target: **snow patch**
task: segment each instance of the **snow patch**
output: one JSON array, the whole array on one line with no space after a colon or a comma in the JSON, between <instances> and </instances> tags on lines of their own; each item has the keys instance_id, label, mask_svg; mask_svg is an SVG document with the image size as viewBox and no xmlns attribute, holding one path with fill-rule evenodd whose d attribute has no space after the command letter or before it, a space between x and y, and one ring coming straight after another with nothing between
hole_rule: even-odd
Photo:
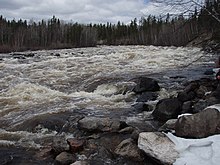
<instances>
[{"instance_id":1,"label":"snow patch","mask_svg":"<svg viewBox=\"0 0 220 165\"><path fill-rule=\"evenodd\" d=\"M174 136L173 134L169 133L167 134L166 134L169 139L175 143L176 147L175 148L179 153L179 157L174 164L175 165L185 165L183 164L192 165L198 165L196 164L203 165L219 165L220 159L220 149L219 151L220 145L220 135L216 135L201 139L186 139Z\"/></svg>"}]
</instances>

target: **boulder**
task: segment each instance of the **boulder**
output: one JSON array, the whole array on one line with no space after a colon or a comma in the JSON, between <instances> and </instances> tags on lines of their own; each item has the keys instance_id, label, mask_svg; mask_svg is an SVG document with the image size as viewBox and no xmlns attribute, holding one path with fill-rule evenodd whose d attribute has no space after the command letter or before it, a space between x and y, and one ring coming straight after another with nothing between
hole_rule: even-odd
<instances>
[{"instance_id":1,"label":"boulder","mask_svg":"<svg viewBox=\"0 0 220 165\"><path fill-rule=\"evenodd\" d=\"M220 113L217 109L209 108L208 108L196 114L187 116L183 116L178 119L176 123L175 128L176 135L181 137L198 138L204 138L215 134L219 134L220 132Z\"/></svg>"},{"instance_id":2,"label":"boulder","mask_svg":"<svg viewBox=\"0 0 220 165\"><path fill-rule=\"evenodd\" d=\"M137 102L142 102L153 101L157 99L158 95L157 93L153 92L145 92L141 94L136 101Z\"/></svg>"},{"instance_id":3,"label":"boulder","mask_svg":"<svg viewBox=\"0 0 220 165\"><path fill-rule=\"evenodd\" d=\"M90 132L95 132L93 131L100 132L112 132L120 130L121 124L121 122L116 120L113 120L109 118L105 118L91 117L86 117L84 118L80 120L79 119L78 125L80 129L82 129L86 130Z\"/></svg>"},{"instance_id":4,"label":"boulder","mask_svg":"<svg viewBox=\"0 0 220 165\"><path fill-rule=\"evenodd\" d=\"M208 93L208 89L204 86L202 84L196 92L197 97L199 98L203 98L205 95L207 91Z\"/></svg>"},{"instance_id":5,"label":"boulder","mask_svg":"<svg viewBox=\"0 0 220 165\"><path fill-rule=\"evenodd\" d=\"M167 136L162 133L156 132L151 132L145 133L147 132L143 132L139 134L138 145L138 147L142 150L149 156L155 159L164 165L170 165L174 163L178 157L179 155L177 151L175 149L175 145Z\"/></svg>"},{"instance_id":6,"label":"boulder","mask_svg":"<svg viewBox=\"0 0 220 165\"><path fill-rule=\"evenodd\" d=\"M193 105L192 101L187 101L183 103L182 108L181 114L187 113L191 113L192 111L192 105Z\"/></svg>"},{"instance_id":7,"label":"boulder","mask_svg":"<svg viewBox=\"0 0 220 165\"><path fill-rule=\"evenodd\" d=\"M198 87L199 89L199 84L196 82L191 82L190 84L185 87L184 91L185 93L189 93L191 91L195 91Z\"/></svg>"},{"instance_id":8,"label":"boulder","mask_svg":"<svg viewBox=\"0 0 220 165\"><path fill-rule=\"evenodd\" d=\"M209 106L209 102L208 104L207 100L199 100L198 102L194 104L193 109L193 113L197 113L202 111L207 107Z\"/></svg>"},{"instance_id":9,"label":"boulder","mask_svg":"<svg viewBox=\"0 0 220 165\"><path fill-rule=\"evenodd\" d=\"M189 101L195 98L196 95L194 91L191 91L187 93L188 92L182 91L184 92L179 92L177 97L179 101L184 102Z\"/></svg>"},{"instance_id":10,"label":"boulder","mask_svg":"<svg viewBox=\"0 0 220 165\"><path fill-rule=\"evenodd\" d=\"M56 164L61 165L68 165L76 161L76 159L74 155L66 152L63 152L61 153L57 156L55 160L56 160Z\"/></svg>"},{"instance_id":11,"label":"boulder","mask_svg":"<svg viewBox=\"0 0 220 165\"><path fill-rule=\"evenodd\" d=\"M164 99L159 101L157 104L155 109L152 114L155 118L161 121L166 121L173 118L178 118L176 117L180 114L182 105L180 101L176 98L167 98L169 99Z\"/></svg>"},{"instance_id":12,"label":"boulder","mask_svg":"<svg viewBox=\"0 0 220 165\"><path fill-rule=\"evenodd\" d=\"M143 160L141 156L141 153L139 149L135 143L133 139L129 138L130 139L123 140L116 148L114 152L118 155L126 158L129 159L137 161L141 161Z\"/></svg>"},{"instance_id":13,"label":"boulder","mask_svg":"<svg viewBox=\"0 0 220 165\"><path fill-rule=\"evenodd\" d=\"M146 104L143 102L139 102L137 103L132 105L133 110L138 113L140 113L144 111L151 111L148 104Z\"/></svg>"},{"instance_id":14,"label":"boulder","mask_svg":"<svg viewBox=\"0 0 220 165\"><path fill-rule=\"evenodd\" d=\"M74 138L69 138L71 139L67 139L67 143L68 143L70 147L70 151L74 153L77 152L78 152L84 149L83 148L83 147L85 143L85 140L81 140Z\"/></svg>"},{"instance_id":15,"label":"boulder","mask_svg":"<svg viewBox=\"0 0 220 165\"><path fill-rule=\"evenodd\" d=\"M175 126L177 119L171 119L167 121L164 125L159 128L159 131L166 131L164 132L175 130Z\"/></svg>"},{"instance_id":16,"label":"boulder","mask_svg":"<svg viewBox=\"0 0 220 165\"><path fill-rule=\"evenodd\" d=\"M68 151L69 149L69 144L68 146L67 142L64 137L55 136L52 141L52 151L56 154L58 154L64 151Z\"/></svg>"},{"instance_id":17,"label":"boulder","mask_svg":"<svg viewBox=\"0 0 220 165\"><path fill-rule=\"evenodd\" d=\"M151 78L145 77L140 77L137 84L134 89L135 94L136 93L140 93L144 92L149 91L153 92L158 91L160 90L160 86L159 86L157 81Z\"/></svg>"}]
</instances>

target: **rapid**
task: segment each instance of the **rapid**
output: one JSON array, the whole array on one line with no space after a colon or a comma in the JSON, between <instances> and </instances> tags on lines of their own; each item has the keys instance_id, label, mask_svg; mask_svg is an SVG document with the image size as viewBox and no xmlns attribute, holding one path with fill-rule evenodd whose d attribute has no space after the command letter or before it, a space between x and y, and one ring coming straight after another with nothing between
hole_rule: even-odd
<instances>
[{"instance_id":1,"label":"rapid","mask_svg":"<svg viewBox=\"0 0 220 165\"><path fill-rule=\"evenodd\" d=\"M24 127L24 123L31 123L30 121L42 116L41 120L45 122L50 122L50 116L66 113L82 113L88 116L110 116L114 118L123 118L136 115L131 110L136 98L132 90L135 84L135 79L140 76L147 76L157 79L162 88L159 97L165 97L169 94L180 88L184 82L202 77L203 73L206 69L214 66L213 60L215 55L205 53L198 48L190 47L166 47L144 46L98 46L98 47L55 50L28 51L21 54L35 54L31 57L25 56L25 58L15 58L13 54L0 54L0 146L12 146L37 149L45 145L47 141L41 140L61 134L66 137L75 136L70 133L61 131L62 126L52 131L47 128L42 128L40 124L36 125L35 129L29 129Z\"/></svg>"}]
</instances>

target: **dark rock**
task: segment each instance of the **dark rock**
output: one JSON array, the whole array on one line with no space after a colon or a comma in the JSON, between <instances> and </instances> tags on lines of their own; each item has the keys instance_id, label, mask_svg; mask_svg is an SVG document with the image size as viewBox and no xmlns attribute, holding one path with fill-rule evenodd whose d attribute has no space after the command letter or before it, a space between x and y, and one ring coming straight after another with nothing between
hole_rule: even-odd
<instances>
[{"instance_id":1,"label":"dark rock","mask_svg":"<svg viewBox=\"0 0 220 165\"><path fill-rule=\"evenodd\" d=\"M137 102L142 102L153 101L157 99L158 95L157 93L153 92L145 92L141 94L136 101Z\"/></svg>"},{"instance_id":2,"label":"dark rock","mask_svg":"<svg viewBox=\"0 0 220 165\"><path fill-rule=\"evenodd\" d=\"M214 89L216 90L212 92L211 96L216 98L216 99L220 101L220 83L219 83L216 89Z\"/></svg>"},{"instance_id":3,"label":"dark rock","mask_svg":"<svg viewBox=\"0 0 220 165\"><path fill-rule=\"evenodd\" d=\"M58 53L54 54L54 56L58 57L62 56Z\"/></svg>"},{"instance_id":4,"label":"dark rock","mask_svg":"<svg viewBox=\"0 0 220 165\"><path fill-rule=\"evenodd\" d=\"M133 139L129 138L130 139L127 139L121 142L116 148L114 152L118 155L124 157L128 159L131 159L137 161L141 161L143 160L141 154L140 150L139 149L135 143Z\"/></svg>"},{"instance_id":5,"label":"dark rock","mask_svg":"<svg viewBox=\"0 0 220 165\"><path fill-rule=\"evenodd\" d=\"M187 92L184 91L177 94L179 95L177 97L179 101L184 102L189 101L195 98L196 95L194 91L191 91L187 93Z\"/></svg>"},{"instance_id":6,"label":"dark rock","mask_svg":"<svg viewBox=\"0 0 220 165\"><path fill-rule=\"evenodd\" d=\"M180 101L176 98L170 98L166 99L160 100L156 106L156 107L152 114L155 118L162 121L166 121L173 118L178 118L176 117L180 114L181 110L181 107L182 105Z\"/></svg>"},{"instance_id":7,"label":"dark rock","mask_svg":"<svg viewBox=\"0 0 220 165\"><path fill-rule=\"evenodd\" d=\"M82 129L86 130L90 132L96 131L99 132L105 132L116 131L120 130L121 126L122 123L120 121L109 119L111 118L106 118L90 117L86 117L82 119L78 122L78 125L81 130Z\"/></svg>"},{"instance_id":8,"label":"dark rock","mask_svg":"<svg viewBox=\"0 0 220 165\"><path fill-rule=\"evenodd\" d=\"M189 93L191 91L195 91L198 87L199 89L199 84L196 82L191 82L190 84L185 87L184 92Z\"/></svg>"},{"instance_id":9,"label":"dark rock","mask_svg":"<svg viewBox=\"0 0 220 165\"><path fill-rule=\"evenodd\" d=\"M138 141L139 134L142 133L140 131L136 130L134 130L131 135L131 137L134 141Z\"/></svg>"},{"instance_id":10,"label":"dark rock","mask_svg":"<svg viewBox=\"0 0 220 165\"><path fill-rule=\"evenodd\" d=\"M67 121L71 114L69 113L67 113L63 112L65 113L49 114L45 114L37 116L35 116L32 118L25 121L20 124L15 126L10 129L12 131L18 130L22 131L37 132L41 130L38 130L42 128L46 128L49 130L53 130L59 132L62 130L64 131L66 130L62 127L67 123Z\"/></svg>"},{"instance_id":11,"label":"dark rock","mask_svg":"<svg viewBox=\"0 0 220 165\"><path fill-rule=\"evenodd\" d=\"M178 75L176 76L172 76L169 78L174 79L183 79L187 77L184 76Z\"/></svg>"},{"instance_id":12,"label":"dark rock","mask_svg":"<svg viewBox=\"0 0 220 165\"><path fill-rule=\"evenodd\" d=\"M68 165L76 161L76 159L74 155L70 153L64 152L61 153L57 156L55 160L56 160L56 164L59 165Z\"/></svg>"},{"instance_id":13,"label":"dark rock","mask_svg":"<svg viewBox=\"0 0 220 165\"><path fill-rule=\"evenodd\" d=\"M197 113L202 111L203 110L210 105L209 104L206 100L199 100L198 102L194 104L193 109L193 113Z\"/></svg>"},{"instance_id":14,"label":"dark rock","mask_svg":"<svg viewBox=\"0 0 220 165\"><path fill-rule=\"evenodd\" d=\"M131 117L127 117L126 121L127 125L132 126L132 127L137 129L143 132L143 131L145 132L149 132L156 131L161 125L161 123L159 121L155 120L153 120L153 117L151 112L145 112L141 114L138 115L142 115L141 117L135 116Z\"/></svg>"},{"instance_id":15,"label":"dark rock","mask_svg":"<svg viewBox=\"0 0 220 165\"><path fill-rule=\"evenodd\" d=\"M206 75L213 75L215 72L211 69L207 70L203 73Z\"/></svg>"},{"instance_id":16,"label":"dark rock","mask_svg":"<svg viewBox=\"0 0 220 165\"><path fill-rule=\"evenodd\" d=\"M191 113L192 111L192 105L193 105L192 101L187 101L183 103L182 108L181 114L187 113Z\"/></svg>"},{"instance_id":17,"label":"dark rock","mask_svg":"<svg viewBox=\"0 0 220 165\"><path fill-rule=\"evenodd\" d=\"M85 140L79 140L75 138L69 138L71 139L67 139L67 143L68 143L70 147L70 151L74 153L78 152L84 149L83 148L83 147L85 143Z\"/></svg>"},{"instance_id":18,"label":"dark rock","mask_svg":"<svg viewBox=\"0 0 220 165\"><path fill-rule=\"evenodd\" d=\"M52 140L52 150L55 155L56 155L62 152L70 150L69 149L69 144L68 146L67 142L64 137L55 136Z\"/></svg>"},{"instance_id":19,"label":"dark rock","mask_svg":"<svg viewBox=\"0 0 220 165\"><path fill-rule=\"evenodd\" d=\"M127 127L125 128L120 130L119 133L126 134L131 134L134 130L134 128L132 127Z\"/></svg>"},{"instance_id":20,"label":"dark rock","mask_svg":"<svg viewBox=\"0 0 220 165\"><path fill-rule=\"evenodd\" d=\"M133 105L132 106L132 107L136 113L137 112L150 111L149 105L148 105L144 103L140 102L141 103L137 103Z\"/></svg>"},{"instance_id":21,"label":"dark rock","mask_svg":"<svg viewBox=\"0 0 220 165\"><path fill-rule=\"evenodd\" d=\"M27 53L29 54L24 54L25 57L34 57L36 55L33 53Z\"/></svg>"},{"instance_id":22,"label":"dark rock","mask_svg":"<svg viewBox=\"0 0 220 165\"><path fill-rule=\"evenodd\" d=\"M135 94L136 93L140 93L148 91L152 91L153 92L158 91L160 90L160 86L159 86L157 81L151 78L145 77L140 77L138 82L134 89Z\"/></svg>"},{"instance_id":23,"label":"dark rock","mask_svg":"<svg viewBox=\"0 0 220 165\"><path fill-rule=\"evenodd\" d=\"M181 137L198 138L204 138L215 134L219 134L220 132L220 113L218 110L209 108L204 110L199 113L192 115L183 116L178 119L176 123L175 130L176 135Z\"/></svg>"},{"instance_id":24,"label":"dark rock","mask_svg":"<svg viewBox=\"0 0 220 165\"><path fill-rule=\"evenodd\" d=\"M204 97L206 92L208 92L207 88L206 87L201 85L197 91L196 92L197 97L199 98L203 98Z\"/></svg>"},{"instance_id":25,"label":"dark rock","mask_svg":"<svg viewBox=\"0 0 220 165\"><path fill-rule=\"evenodd\" d=\"M159 131L166 131L164 132L175 130L175 126L177 119L171 119L169 120L162 126L157 130Z\"/></svg>"},{"instance_id":26,"label":"dark rock","mask_svg":"<svg viewBox=\"0 0 220 165\"><path fill-rule=\"evenodd\" d=\"M12 57L15 59L26 59L24 54L17 53L13 53L15 54L12 54Z\"/></svg>"}]
</instances>

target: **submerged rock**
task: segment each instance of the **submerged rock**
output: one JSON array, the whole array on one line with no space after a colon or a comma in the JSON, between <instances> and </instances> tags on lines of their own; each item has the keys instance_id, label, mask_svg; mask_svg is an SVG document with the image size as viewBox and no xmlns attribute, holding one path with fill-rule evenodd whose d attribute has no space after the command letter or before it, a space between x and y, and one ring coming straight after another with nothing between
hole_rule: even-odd
<instances>
[{"instance_id":1,"label":"submerged rock","mask_svg":"<svg viewBox=\"0 0 220 165\"><path fill-rule=\"evenodd\" d=\"M156 107L152 114L155 118L162 121L166 121L173 118L177 118L177 117L181 112L181 107L182 105L180 101L176 98L170 98L166 99L160 100L156 106Z\"/></svg>"},{"instance_id":2,"label":"submerged rock","mask_svg":"<svg viewBox=\"0 0 220 165\"><path fill-rule=\"evenodd\" d=\"M158 91L160 90L160 86L159 86L157 81L151 78L145 77L140 77L138 82L135 88L134 87L134 92L136 93L140 93L144 92L149 91L153 92Z\"/></svg>"},{"instance_id":3,"label":"submerged rock","mask_svg":"<svg viewBox=\"0 0 220 165\"><path fill-rule=\"evenodd\" d=\"M162 133L156 132L155 133L151 132L145 133L147 132L144 132L139 134L138 145L138 147L142 150L149 156L159 161L161 164L166 165L170 165L174 163L178 157L179 155L177 151L175 149L175 145L167 136Z\"/></svg>"},{"instance_id":4,"label":"submerged rock","mask_svg":"<svg viewBox=\"0 0 220 165\"><path fill-rule=\"evenodd\" d=\"M204 110L199 113L193 115L189 115L180 117L176 123L175 128L176 135L181 137L200 138L204 138L215 134L219 134L220 132L220 113L218 110L209 108L209 109Z\"/></svg>"},{"instance_id":5,"label":"submerged rock","mask_svg":"<svg viewBox=\"0 0 220 165\"><path fill-rule=\"evenodd\" d=\"M116 120L113 120L109 118L105 118L91 117L86 117L82 119L78 122L78 125L80 129L84 129L90 132L96 131L99 132L104 132L117 131L119 130L121 126L121 122Z\"/></svg>"}]
</instances>

